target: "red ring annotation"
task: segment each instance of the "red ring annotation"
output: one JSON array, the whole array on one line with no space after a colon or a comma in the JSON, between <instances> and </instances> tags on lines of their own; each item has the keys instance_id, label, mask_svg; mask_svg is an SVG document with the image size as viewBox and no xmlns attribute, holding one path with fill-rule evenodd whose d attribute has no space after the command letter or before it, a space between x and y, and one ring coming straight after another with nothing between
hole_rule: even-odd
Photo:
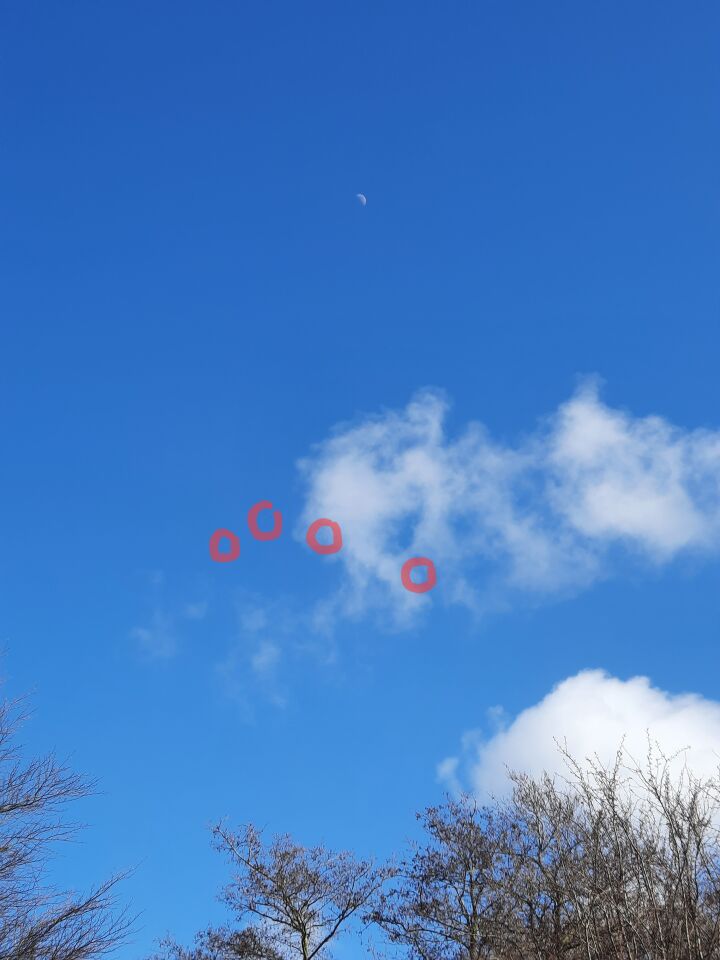
<instances>
[{"instance_id":1,"label":"red ring annotation","mask_svg":"<svg viewBox=\"0 0 720 960\"><path fill-rule=\"evenodd\" d=\"M342 548L343 543L341 527L337 522L327 518L320 518L311 523L306 534L306 542L313 551L321 555L337 554ZM413 593L427 593L437 584L437 574L433 561L426 557L416 557L407 560L402 566L400 576L403 587ZM223 563L232 562L240 556L240 539L234 532L226 528L217 528L210 537L209 546L210 557L213 561ZM248 513L248 525L250 532L255 539L261 541L277 540L282 534L282 513L278 510L273 511L273 528L269 531L260 530L258 520L259 514L265 510L274 510L272 502L264 500L253 505ZM332 534L332 542L324 545L317 540L317 532L324 527L329 528ZM426 579L421 582L415 582L411 577L412 570L423 566L426 570ZM220 545L223 540L229 541L229 549L221 551Z\"/></svg>"}]
</instances>

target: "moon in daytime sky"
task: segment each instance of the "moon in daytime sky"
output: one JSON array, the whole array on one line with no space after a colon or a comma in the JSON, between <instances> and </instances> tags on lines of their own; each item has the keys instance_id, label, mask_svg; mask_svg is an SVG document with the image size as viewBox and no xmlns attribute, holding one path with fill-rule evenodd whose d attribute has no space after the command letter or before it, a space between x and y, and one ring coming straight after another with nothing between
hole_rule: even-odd
<instances>
[{"instance_id":1,"label":"moon in daytime sky","mask_svg":"<svg viewBox=\"0 0 720 960\"><path fill-rule=\"evenodd\" d=\"M367 204L367 200L364 194L360 193L356 194L357 198L363 207Z\"/></svg>"}]
</instances>

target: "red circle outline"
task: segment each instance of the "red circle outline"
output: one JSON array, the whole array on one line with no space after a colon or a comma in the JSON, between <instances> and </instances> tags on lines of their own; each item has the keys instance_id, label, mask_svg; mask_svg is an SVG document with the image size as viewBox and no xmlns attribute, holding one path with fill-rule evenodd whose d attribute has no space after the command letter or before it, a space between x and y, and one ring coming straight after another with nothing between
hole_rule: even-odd
<instances>
[{"instance_id":1,"label":"red circle outline","mask_svg":"<svg viewBox=\"0 0 720 960\"><path fill-rule=\"evenodd\" d=\"M273 528L269 531L261 531L258 524L258 515L263 510L272 510L273 506L272 502L265 500L257 503L248 511L248 525L251 533L254 538L260 541L270 541L279 538L282 532L282 513L278 510L273 511Z\"/></svg>"},{"instance_id":2,"label":"red circle outline","mask_svg":"<svg viewBox=\"0 0 720 960\"><path fill-rule=\"evenodd\" d=\"M240 539L231 531L224 528L218 528L212 535L209 543L210 557L216 562L231 562L237 559L240 554ZM220 542L224 537L230 540L231 547L229 551L221 552L219 548Z\"/></svg>"},{"instance_id":3,"label":"red circle outline","mask_svg":"<svg viewBox=\"0 0 720 960\"><path fill-rule=\"evenodd\" d=\"M317 553L323 555L327 555L337 553L342 547L342 532L339 524L327 518L322 518L314 521L309 527L306 536L306 541L309 547ZM333 537L333 543L324 545L319 543L316 536L318 530L325 526L329 527L332 531Z\"/></svg>"},{"instance_id":4,"label":"red circle outline","mask_svg":"<svg viewBox=\"0 0 720 960\"><path fill-rule=\"evenodd\" d=\"M409 591L415 593L424 593L429 591L436 585L437 579L437 575L434 563L429 558L421 557L417 557L407 560L403 565L401 571L401 580L404 587ZM419 566L427 566L427 579L421 583L414 582L410 577L411 571Z\"/></svg>"}]
</instances>

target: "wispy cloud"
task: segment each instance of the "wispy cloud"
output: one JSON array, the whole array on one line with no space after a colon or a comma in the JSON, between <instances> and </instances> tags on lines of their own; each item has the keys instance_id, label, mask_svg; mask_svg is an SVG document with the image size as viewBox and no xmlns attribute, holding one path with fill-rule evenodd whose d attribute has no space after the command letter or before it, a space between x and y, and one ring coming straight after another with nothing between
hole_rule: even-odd
<instances>
[{"instance_id":1,"label":"wispy cloud","mask_svg":"<svg viewBox=\"0 0 720 960\"><path fill-rule=\"evenodd\" d=\"M182 603L168 603L166 597L166 579L163 571L154 570L145 574L145 578L151 590L151 612L144 622L130 629L130 638L136 642L140 652L145 658L153 660L169 660L175 657L180 649L183 630L183 622L204 620L208 611L208 604L204 601L198 601Z\"/></svg>"},{"instance_id":2,"label":"wispy cloud","mask_svg":"<svg viewBox=\"0 0 720 960\"><path fill-rule=\"evenodd\" d=\"M408 626L435 596L482 612L513 591L538 596L575 591L611 574L617 549L647 565L660 565L690 551L716 554L720 548L720 431L678 429L659 416L638 418L602 403L595 383L587 383L527 437L513 446L495 441L480 423L471 422L454 438L444 427L449 405L444 393L428 390L418 393L404 410L385 412L339 428L299 464L307 492L301 528L322 515L338 521L343 529L343 550L331 559L342 566L342 586L318 611L315 624L329 625L339 616L357 617L378 609L398 627ZM400 570L404 560L417 555L430 556L438 570L438 586L432 594L412 595L401 586Z\"/></svg>"},{"instance_id":3,"label":"wispy cloud","mask_svg":"<svg viewBox=\"0 0 720 960\"><path fill-rule=\"evenodd\" d=\"M238 634L221 658L214 665L215 673L223 690L241 709L248 721L254 719L256 704L263 700L278 708L285 707L287 701L282 682L282 671L288 650L294 646L293 637L297 621L287 606L277 600L266 602L243 593L237 603Z\"/></svg>"},{"instance_id":4,"label":"wispy cloud","mask_svg":"<svg viewBox=\"0 0 720 960\"><path fill-rule=\"evenodd\" d=\"M237 705L248 722L255 719L257 706L264 701L277 708L284 708L288 702L277 672L283 653L278 646L269 641L263 641L257 648L252 648L241 640L230 647L222 658L214 664L214 671L223 694Z\"/></svg>"},{"instance_id":5,"label":"wispy cloud","mask_svg":"<svg viewBox=\"0 0 720 960\"><path fill-rule=\"evenodd\" d=\"M675 695L654 687L646 676L622 680L599 670L588 670L564 680L538 703L524 710L512 720L506 720L487 738L475 729L464 736L459 754L445 759L438 766L438 777L453 790L468 789L483 797L503 794L508 788L507 770L516 770L536 775L545 770L552 773L565 772L557 744L563 744L578 762L597 756L604 764L610 763L623 741L627 754L640 762L646 757L649 742L658 746L677 765L687 764L698 776L708 776L716 772L720 763L720 703L694 694Z\"/></svg>"},{"instance_id":6,"label":"wispy cloud","mask_svg":"<svg viewBox=\"0 0 720 960\"><path fill-rule=\"evenodd\" d=\"M279 662L281 654L280 649L277 644L267 640L261 643L259 647L251 656L250 661L253 671L257 674L266 676L276 668Z\"/></svg>"},{"instance_id":7,"label":"wispy cloud","mask_svg":"<svg viewBox=\"0 0 720 960\"><path fill-rule=\"evenodd\" d=\"M269 614L267 608L256 603L249 605L244 601L238 611L238 616L241 628L244 632L251 633L256 633L268 628Z\"/></svg>"},{"instance_id":8,"label":"wispy cloud","mask_svg":"<svg viewBox=\"0 0 720 960\"><path fill-rule=\"evenodd\" d=\"M150 659L165 660L173 658L178 651L178 641L172 620L161 609L157 608L153 612L148 622L143 626L135 626L130 632L130 636L138 643L141 653Z\"/></svg>"},{"instance_id":9,"label":"wispy cloud","mask_svg":"<svg viewBox=\"0 0 720 960\"><path fill-rule=\"evenodd\" d=\"M208 609L208 605L205 601L201 602L187 603L183 608L183 617L189 620L198 621L205 619Z\"/></svg>"}]
</instances>

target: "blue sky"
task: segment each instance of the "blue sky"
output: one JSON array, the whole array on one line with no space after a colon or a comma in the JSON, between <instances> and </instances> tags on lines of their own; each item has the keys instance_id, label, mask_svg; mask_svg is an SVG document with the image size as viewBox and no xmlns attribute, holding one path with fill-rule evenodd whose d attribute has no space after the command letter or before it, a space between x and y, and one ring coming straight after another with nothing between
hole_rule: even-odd
<instances>
[{"instance_id":1,"label":"blue sky","mask_svg":"<svg viewBox=\"0 0 720 960\"><path fill-rule=\"evenodd\" d=\"M184 940L221 912L214 899L226 872L209 845L208 825L223 816L292 832L300 839L386 854L414 830L413 813L462 780L482 789L498 756L512 763L529 745L515 719L551 694L551 717L592 732L610 710L613 731L682 713L709 750L716 732L720 486L718 352L720 215L719 9L711 3L298 3L6 4L0 36L0 271L1 351L0 635L6 695L31 694L36 710L22 737L29 750L55 749L101 783L103 793L82 806L90 828L56 866L59 879L83 886L117 869L137 866L125 894L143 914L136 941L122 956L142 955L167 931ZM438 559L438 586L415 606L386 572L416 548ZM322 508L340 510L347 541L338 558L319 558L303 545L304 524ZM253 542L245 525L249 506L267 498L283 511L286 532L276 543ZM238 531L243 550L236 564L212 564L207 539L218 526ZM583 672L585 686L555 687Z\"/></svg>"}]
</instances>

